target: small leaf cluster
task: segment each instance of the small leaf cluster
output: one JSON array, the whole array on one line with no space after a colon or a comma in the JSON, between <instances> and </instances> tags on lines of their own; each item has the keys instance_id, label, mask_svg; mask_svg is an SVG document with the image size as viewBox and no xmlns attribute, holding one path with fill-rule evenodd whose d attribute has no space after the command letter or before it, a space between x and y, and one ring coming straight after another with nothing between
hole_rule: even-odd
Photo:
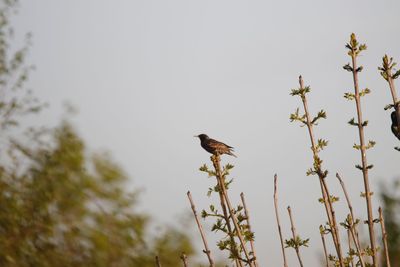
<instances>
[{"instance_id":1,"label":"small leaf cluster","mask_svg":"<svg viewBox=\"0 0 400 267\"><path fill-rule=\"evenodd\" d=\"M348 256L344 257L343 260L343 265L346 267L357 266L361 266L361 263L358 261L354 266L353 264L355 257L358 257L356 251L353 250L355 249L350 249L349 253L348 251ZM336 256L329 254L328 259L332 262L333 266L337 267L341 266L339 259Z\"/></svg>"},{"instance_id":2,"label":"small leaf cluster","mask_svg":"<svg viewBox=\"0 0 400 267\"><path fill-rule=\"evenodd\" d=\"M228 215L227 221L223 212L218 210L215 206L211 204L208 211L202 209L201 215L203 219L210 217L216 218L215 222L212 226L211 231L224 233L224 235L217 243L218 249L229 251L229 259L238 259L246 263L248 259L241 258L242 248L235 243L234 238L238 235L233 226L230 233L228 225L232 219L230 215ZM245 215L243 206L239 205L231 211L236 218L241 234L244 238L245 242L252 241L254 240L254 233L250 231L249 226L247 223L247 218ZM235 166L227 163L222 169L221 172L222 179L225 185L225 189L228 190L230 185L233 181L233 179L227 180L227 178L230 174L230 172ZM217 177L217 172L211 169L205 164L198 169L201 171L207 173L208 177ZM207 195L209 196L214 192L218 193L223 192L218 183L214 186L209 188Z\"/></svg>"},{"instance_id":3,"label":"small leaf cluster","mask_svg":"<svg viewBox=\"0 0 400 267\"><path fill-rule=\"evenodd\" d=\"M360 221L361 220L357 219L354 221L351 215L349 213L348 215L344 221L345 222L341 222L340 225L344 227L346 230L350 230L356 227L356 225L358 225Z\"/></svg>"},{"instance_id":4,"label":"small leaf cluster","mask_svg":"<svg viewBox=\"0 0 400 267\"><path fill-rule=\"evenodd\" d=\"M311 90L310 86L306 86L305 88L292 89L290 95L293 96L301 96L299 97L304 98L306 94L310 92Z\"/></svg>"},{"instance_id":5,"label":"small leaf cluster","mask_svg":"<svg viewBox=\"0 0 400 267\"><path fill-rule=\"evenodd\" d=\"M225 178L228 174L229 176L229 172L233 167L234 169L234 165L228 164L227 164L223 167L222 174L226 190L227 188L228 190L230 185L233 181L233 179L227 180ZM208 174L208 177L216 177L216 173L215 170L211 170L206 164L204 164L198 169L202 172L204 172ZM214 192L218 192L217 193L221 192L220 186L217 184L214 186L209 188L207 194L207 196L212 196L210 195Z\"/></svg>"},{"instance_id":6,"label":"small leaf cluster","mask_svg":"<svg viewBox=\"0 0 400 267\"><path fill-rule=\"evenodd\" d=\"M330 202L332 203L336 202L340 200L340 198L332 195L330 195ZM321 203L325 203L325 200L323 198L319 198L318 201Z\"/></svg>"},{"instance_id":7,"label":"small leaf cluster","mask_svg":"<svg viewBox=\"0 0 400 267\"><path fill-rule=\"evenodd\" d=\"M355 164L355 168L359 169L359 170L363 171L363 167L361 165L357 164L356 166ZM368 165L366 167L367 171L368 170L373 168L375 166L372 164Z\"/></svg>"},{"instance_id":8,"label":"small leaf cluster","mask_svg":"<svg viewBox=\"0 0 400 267\"><path fill-rule=\"evenodd\" d=\"M328 174L328 170L323 171L322 168L322 166L323 160L317 155L314 156L313 168L309 168L306 173L307 176L313 175L317 175L322 179L326 178ZM319 152L318 148L317 150L317 154ZM327 142L326 140L325 142Z\"/></svg>"},{"instance_id":9,"label":"small leaf cluster","mask_svg":"<svg viewBox=\"0 0 400 267\"><path fill-rule=\"evenodd\" d=\"M382 59L382 67L378 67L378 71L379 70L382 77L387 81L389 81L389 79L397 79L400 75L400 70L397 70L393 69L397 64L398 63L394 62L392 57L388 58L390 57L387 55L385 55ZM392 74L392 71L394 71L394 74Z\"/></svg>"},{"instance_id":10,"label":"small leaf cluster","mask_svg":"<svg viewBox=\"0 0 400 267\"><path fill-rule=\"evenodd\" d=\"M292 238L288 240L286 238L285 243L285 248L289 248L290 247L296 249L296 250L302 246L307 247L309 246L309 238L305 239L301 239L299 235L297 235L295 239L293 238Z\"/></svg>"},{"instance_id":11,"label":"small leaf cluster","mask_svg":"<svg viewBox=\"0 0 400 267\"><path fill-rule=\"evenodd\" d=\"M349 50L348 55L354 57L352 56L356 57L363 51L367 49L367 48L366 44L359 44L354 33L352 33L350 37L350 39L349 43L347 43L345 47ZM362 70L361 68L360 72ZM352 69L351 71L353 71Z\"/></svg>"}]
</instances>

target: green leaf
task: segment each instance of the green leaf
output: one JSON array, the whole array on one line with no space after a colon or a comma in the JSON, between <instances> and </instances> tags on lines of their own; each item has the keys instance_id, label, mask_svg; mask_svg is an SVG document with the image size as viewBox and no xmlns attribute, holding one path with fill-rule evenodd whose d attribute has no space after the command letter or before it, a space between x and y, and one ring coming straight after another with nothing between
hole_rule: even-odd
<instances>
[{"instance_id":1,"label":"green leaf","mask_svg":"<svg viewBox=\"0 0 400 267\"><path fill-rule=\"evenodd\" d=\"M343 66L343 69L348 71L351 72L353 71L353 69L348 62L347 64Z\"/></svg>"},{"instance_id":2,"label":"green leaf","mask_svg":"<svg viewBox=\"0 0 400 267\"><path fill-rule=\"evenodd\" d=\"M346 98L348 100L354 100L355 99L355 95L352 93L346 93L344 94L344 98Z\"/></svg>"}]
</instances>

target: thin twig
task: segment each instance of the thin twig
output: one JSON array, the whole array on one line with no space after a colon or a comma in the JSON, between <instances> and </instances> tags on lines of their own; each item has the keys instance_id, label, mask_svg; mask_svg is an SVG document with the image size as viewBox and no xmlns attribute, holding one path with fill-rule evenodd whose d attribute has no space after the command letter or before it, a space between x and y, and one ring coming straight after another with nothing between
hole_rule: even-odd
<instances>
[{"instance_id":1,"label":"thin twig","mask_svg":"<svg viewBox=\"0 0 400 267\"><path fill-rule=\"evenodd\" d=\"M350 214L349 214L347 218L347 220L349 224L349 228L351 236L356 247L357 253L358 253L359 261L361 265L361 267L365 267L365 262L363 256L362 251L359 244L355 241L358 240L358 236L356 236L355 229L355 227L354 220Z\"/></svg>"},{"instance_id":2,"label":"thin twig","mask_svg":"<svg viewBox=\"0 0 400 267\"><path fill-rule=\"evenodd\" d=\"M385 72L387 82L388 82L392 97L394 107L396 112L397 122L397 126L400 132L400 104L398 100L397 93L394 82L393 78L392 69L396 63L393 62L393 58L389 58L386 54L383 60L383 68L380 69Z\"/></svg>"},{"instance_id":3,"label":"thin twig","mask_svg":"<svg viewBox=\"0 0 400 267\"><path fill-rule=\"evenodd\" d=\"M278 229L280 240L282 252L282 254L284 262L284 267L288 267L287 262L285 251L283 238L282 235L281 227L279 218L278 207L277 187L277 181L278 177L277 174L275 174L274 179L274 196L273 194L274 200L275 212Z\"/></svg>"},{"instance_id":4,"label":"thin twig","mask_svg":"<svg viewBox=\"0 0 400 267\"><path fill-rule=\"evenodd\" d=\"M355 100L356 104L357 116L357 124L359 132L360 148L360 152L362 164L362 170L364 182L365 194L367 209L368 219L368 223L370 242L372 252L373 266L376 267L379 265L378 264L375 235L373 217L373 212L371 196L372 194L370 190L369 179L368 171L370 167L367 162L366 151L367 150L365 141L364 132L365 123L364 123L362 114L361 105L358 76L358 73L361 69L357 65L357 57L359 52L358 44L356 38L352 33L350 42L351 44L351 49L349 53L351 57L352 61L352 70L354 89ZM353 46L353 41L357 45Z\"/></svg>"},{"instance_id":5,"label":"thin twig","mask_svg":"<svg viewBox=\"0 0 400 267\"><path fill-rule=\"evenodd\" d=\"M290 206L288 206L287 209L289 214L291 225L291 229L293 237L293 241L296 242L297 238L296 230L294 225L294 221L293 220ZM295 245L294 247L297 255L297 257L299 261L300 266L303 267L303 263L301 257L299 249L299 246Z\"/></svg>"},{"instance_id":6,"label":"thin twig","mask_svg":"<svg viewBox=\"0 0 400 267\"><path fill-rule=\"evenodd\" d=\"M183 265L183 267L188 267L187 257L185 253L182 253L180 258L181 258Z\"/></svg>"},{"instance_id":7,"label":"thin twig","mask_svg":"<svg viewBox=\"0 0 400 267\"><path fill-rule=\"evenodd\" d=\"M362 250L361 245L359 239L358 233L355 222L355 217L353 212L353 208L349 197L344 183L339 174L337 173L336 172L336 176L339 181L345 196L347 202L351 217L351 223L350 227L351 227L350 231L359 257L360 262L362 267L366 266L365 265L362 254Z\"/></svg>"},{"instance_id":8,"label":"thin twig","mask_svg":"<svg viewBox=\"0 0 400 267\"><path fill-rule=\"evenodd\" d=\"M331 228L332 237L339 260L340 266L344 267L339 231L336 220L335 211L333 207L328 187L326 183L325 178L326 174L322 170L321 163L315 164L317 174L319 178L324 204L328 219L328 222ZM322 162L319 157L318 152L317 146L315 140L313 130L313 125L308 108L307 99L304 93L301 97L306 117L306 123L308 130L310 138L313 155L314 162L318 161ZM303 80L301 75L299 78L300 89L305 89Z\"/></svg>"},{"instance_id":9,"label":"thin twig","mask_svg":"<svg viewBox=\"0 0 400 267\"><path fill-rule=\"evenodd\" d=\"M347 232L348 248L349 253L351 250L352 252L351 240L352 240L350 228L349 230L348 228ZM351 258L350 265L353 267L354 267L354 262L352 256Z\"/></svg>"},{"instance_id":10,"label":"thin twig","mask_svg":"<svg viewBox=\"0 0 400 267\"><path fill-rule=\"evenodd\" d=\"M190 191L188 191L187 194L188 198L190 202L193 213L199 230L203 241L204 246L204 250L203 251L207 256L210 266L210 267L214 267L215 266L213 258L212 258L210 249L209 249L207 241L204 233L203 228L198 217L194 202L193 201Z\"/></svg>"},{"instance_id":11,"label":"thin twig","mask_svg":"<svg viewBox=\"0 0 400 267\"><path fill-rule=\"evenodd\" d=\"M240 194L244 210L249 231L252 232L252 230L250 222L250 215L246 205L244 194L243 192ZM254 261L255 267L257 267L259 266L257 260L256 252L255 248L254 241L253 239L250 239L251 251Z\"/></svg>"},{"instance_id":12,"label":"thin twig","mask_svg":"<svg viewBox=\"0 0 400 267\"><path fill-rule=\"evenodd\" d=\"M239 260L240 257L237 245L234 236L234 234L229 217L228 211L225 202L224 195L222 190L218 190L219 198L220 199L220 203L223 213L223 217L228 231L228 235L230 239L230 250L232 255L235 262L236 267L243 267L243 265L240 259ZM218 176L216 176L217 183L217 187L221 189L220 182ZM211 157L212 162L213 161L213 157Z\"/></svg>"},{"instance_id":13,"label":"thin twig","mask_svg":"<svg viewBox=\"0 0 400 267\"><path fill-rule=\"evenodd\" d=\"M157 267L161 267L161 264L158 256L155 256L156 265Z\"/></svg>"},{"instance_id":14,"label":"thin twig","mask_svg":"<svg viewBox=\"0 0 400 267\"><path fill-rule=\"evenodd\" d=\"M379 207L379 218L381 227L382 235L382 241L384 248L385 257L386 261L386 265L387 267L391 267L388 249L387 238L387 233L385 227L384 218L382 213L382 209L383 208Z\"/></svg>"},{"instance_id":15,"label":"thin twig","mask_svg":"<svg viewBox=\"0 0 400 267\"><path fill-rule=\"evenodd\" d=\"M236 235L239 239L241 246L246 258L249 265L249 266L253 266L252 259L249 254L245 245L245 242L241 232L241 230L238 224L237 219L234 213L234 210L231 204L227 191L225 187L225 183L224 178L221 173L220 163L220 159L219 155L214 155L210 157L212 161L215 169L217 179L219 182L219 187L222 192L225 202L228 207L229 212L236 231Z\"/></svg>"},{"instance_id":16,"label":"thin twig","mask_svg":"<svg viewBox=\"0 0 400 267\"><path fill-rule=\"evenodd\" d=\"M324 239L324 234L321 230L320 233L323 245L325 259L326 267L329 267L329 261L327 252L325 238ZM322 228L322 225L319 227Z\"/></svg>"}]
</instances>

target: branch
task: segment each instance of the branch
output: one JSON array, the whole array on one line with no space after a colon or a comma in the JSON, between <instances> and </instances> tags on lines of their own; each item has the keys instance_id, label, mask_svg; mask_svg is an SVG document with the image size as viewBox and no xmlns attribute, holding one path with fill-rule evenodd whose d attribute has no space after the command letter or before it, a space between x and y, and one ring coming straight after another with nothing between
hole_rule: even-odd
<instances>
[{"instance_id":1,"label":"branch","mask_svg":"<svg viewBox=\"0 0 400 267\"><path fill-rule=\"evenodd\" d=\"M244 210L249 231L252 232L250 221L250 217L246 204L244 194L243 192L240 194ZM258 267L258 265L256 253L255 249L254 240L252 239L250 239L251 251L252 256L253 256L255 267Z\"/></svg>"},{"instance_id":2,"label":"branch","mask_svg":"<svg viewBox=\"0 0 400 267\"><path fill-rule=\"evenodd\" d=\"M324 232L322 231L320 231L320 233L323 245L325 259L326 267L329 267L329 262L326 246L326 244L324 236ZM323 228L321 224L320 229L322 229Z\"/></svg>"},{"instance_id":3,"label":"branch","mask_svg":"<svg viewBox=\"0 0 400 267\"><path fill-rule=\"evenodd\" d=\"M275 174L274 179L274 200L275 212L278 229L281 245L282 252L284 263L284 267L288 267L287 262L284 246L284 242L283 240L280 222L279 218L278 207L277 187L277 181L278 177L277 174Z\"/></svg>"},{"instance_id":4,"label":"branch","mask_svg":"<svg viewBox=\"0 0 400 267\"><path fill-rule=\"evenodd\" d=\"M319 152L318 145L315 140L313 130L313 126L308 109L308 105L306 95L305 93L300 95L302 100L303 105L306 119L306 123L308 130L311 143L311 147L313 154L314 164L313 168L307 173L312 174L317 174L319 178L320 185L324 204L328 220L328 223L331 229L330 234L331 232L332 237L338 257L339 261L341 267L344 267L339 231L337 224L335 215L335 211L333 207L328 187L325 180L328 172L322 170L322 161L319 157L318 152ZM299 82L300 86L299 91L304 92L308 92L310 91L309 87L304 87L302 76L299 76ZM308 88L308 90L305 89ZM323 115L326 116L326 114Z\"/></svg>"},{"instance_id":5,"label":"branch","mask_svg":"<svg viewBox=\"0 0 400 267\"><path fill-rule=\"evenodd\" d=\"M348 229L347 232L348 248L350 249L347 251L351 252L352 250L351 241L352 237L351 236L350 229ZM349 266L352 265L350 266L354 267L354 264L352 255L350 255L350 260L351 260L349 264Z\"/></svg>"},{"instance_id":6,"label":"branch","mask_svg":"<svg viewBox=\"0 0 400 267\"><path fill-rule=\"evenodd\" d=\"M294 242L295 241L298 239L298 234L297 236L296 231L293 220L290 206L287 207L287 209L289 214L291 225L291 229ZM294 246L296 252L299 263L301 267L303 267L303 263L301 257L298 244Z\"/></svg>"},{"instance_id":7,"label":"branch","mask_svg":"<svg viewBox=\"0 0 400 267\"><path fill-rule=\"evenodd\" d=\"M382 209L383 208L379 207L379 219L381 226L382 236L382 240L384 248L385 257L386 261L386 265L387 267L391 267L389 255L388 249L387 238L387 233L385 227L384 218L382 214Z\"/></svg>"},{"instance_id":8,"label":"branch","mask_svg":"<svg viewBox=\"0 0 400 267\"><path fill-rule=\"evenodd\" d=\"M188 198L190 202L193 213L199 230L203 241L204 247L205 249L202 251L206 254L209 261L210 267L214 267L215 265L211 255L211 251L209 249L207 241L201 224L198 217L194 202L193 203L192 197L190 191L188 191L187 194Z\"/></svg>"},{"instance_id":9,"label":"branch","mask_svg":"<svg viewBox=\"0 0 400 267\"><path fill-rule=\"evenodd\" d=\"M225 182L223 177L221 173L220 163L220 159L219 155L214 155L210 157L215 169L217 179L225 202L228 207L229 212L235 228L237 237L238 237L243 251L248 262L249 266L253 266L252 261L245 245L245 242L243 237L235 215L233 211L234 211L225 187Z\"/></svg>"},{"instance_id":10,"label":"branch","mask_svg":"<svg viewBox=\"0 0 400 267\"><path fill-rule=\"evenodd\" d=\"M357 67L357 57L361 51L366 49L366 45L359 45L357 41L354 32L350 38L350 42L347 47L352 60L352 72L354 88L354 92L356 105L359 135L360 145L360 151L362 164L361 168L363 175L367 209L368 217L368 226L369 230L370 244L372 252L373 266L376 267L378 266L378 259L377 255L375 235L373 217L373 213L371 195L368 172L369 166L367 162L366 151L366 147L364 133L364 127L361 107L360 92L359 87L358 74L361 70L361 67Z\"/></svg>"},{"instance_id":11,"label":"branch","mask_svg":"<svg viewBox=\"0 0 400 267\"><path fill-rule=\"evenodd\" d=\"M392 68L396 65L396 62L393 62L393 58L389 58L386 54L382 59L382 67L377 68L381 71L381 74L386 81L388 82L392 97L393 102L393 106L396 112L397 122L397 128L399 132L400 130L400 105L399 100L398 100L394 82L395 78L396 80L400 75L400 70L393 74L392 72Z\"/></svg>"},{"instance_id":12,"label":"branch","mask_svg":"<svg viewBox=\"0 0 400 267\"><path fill-rule=\"evenodd\" d=\"M336 176L340 183L343 191L345 195L346 201L347 202L351 217L351 226L350 224L351 229L349 229L355 245L356 247L360 262L362 267L366 266L362 257L362 251L359 239L358 232L356 226L355 217L353 212L353 208L349 197L344 183L339 174L337 173L336 172Z\"/></svg>"}]
</instances>

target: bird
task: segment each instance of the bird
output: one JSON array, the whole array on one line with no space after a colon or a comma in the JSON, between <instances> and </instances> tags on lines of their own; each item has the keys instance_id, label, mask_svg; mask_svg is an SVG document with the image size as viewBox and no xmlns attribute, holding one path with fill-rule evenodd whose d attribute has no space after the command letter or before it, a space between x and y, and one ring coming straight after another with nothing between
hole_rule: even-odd
<instances>
[{"instance_id":1,"label":"bird","mask_svg":"<svg viewBox=\"0 0 400 267\"><path fill-rule=\"evenodd\" d=\"M396 113L396 111L393 111L391 114L392 125L391 126L392 133L400 140L400 129L398 127L398 123Z\"/></svg>"},{"instance_id":2,"label":"bird","mask_svg":"<svg viewBox=\"0 0 400 267\"><path fill-rule=\"evenodd\" d=\"M193 136L199 138L201 142L201 146L208 152L214 155L220 155L225 154L237 157L236 155L232 153L233 149L234 148L226 144L210 138L205 134L199 134L201 135Z\"/></svg>"}]
</instances>

